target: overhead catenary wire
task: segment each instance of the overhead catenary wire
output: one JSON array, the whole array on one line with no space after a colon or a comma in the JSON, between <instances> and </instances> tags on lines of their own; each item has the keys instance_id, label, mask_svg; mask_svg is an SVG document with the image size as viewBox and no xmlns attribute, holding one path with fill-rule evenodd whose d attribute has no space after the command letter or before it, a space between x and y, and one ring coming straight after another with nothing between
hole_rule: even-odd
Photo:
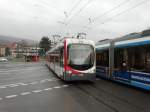
<instances>
[{"instance_id":1,"label":"overhead catenary wire","mask_svg":"<svg viewBox=\"0 0 150 112\"><path fill-rule=\"evenodd\" d=\"M93 18L88 18L89 21L90 19L89 23L92 24L95 22L97 21L95 20L97 20L112 12L117 9L121 7L122 6L126 5L127 3L131 1L132 0L126 0L122 2L117 5L109 10L98 16ZM92 29L90 28L86 25L84 25L83 28L85 28Z\"/></svg>"},{"instance_id":2,"label":"overhead catenary wire","mask_svg":"<svg viewBox=\"0 0 150 112\"><path fill-rule=\"evenodd\" d=\"M114 19L116 17L128 12L140 6L149 1L150 0L144 0L131 7L115 15L103 22L100 24L105 24L105 23L110 21Z\"/></svg>"},{"instance_id":3,"label":"overhead catenary wire","mask_svg":"<svg viewBox=\"0 0 150 112\"><path fill-rule=\"evenodd\" d=\"M72 17L69 18L67 22L67 24L71 24L70 23L73 18L73 17L76 18L74 16L76 16L80 14L82 11L94 0L88 0L77 12L73 15L72 16Z\"/></svg>"},{"instance_id":4,"label":"overhead catenary wire","mask_svg":"<svg viewBox=\"0 0 150 112\"><path fill-rule=\"evenodd\" d=\"M106 15L110 13L119 8L127 3L131 1L132 0L126 0L120 3L116 6L107 11L100 15L92 19L95 20L105 16Z\"/></svg>"},{"instance_id":5,"label":"overhead catenary wire","mask_svg":"<svg viewBox=\"0 0 150 112\"><path fill-rule=\"evenodd\" d=\"M66 24L67 18L68 20L74 10L78 7L83 0L80 0L76 2L75 5L74 4L70 11L64 11L65 18L61 21L58 23L61 23L65 25L67 25L67 22Z\"/></svg>"},{"instance_id":6,"label":"overhead catenary wire","mask_svg":"<svg viewBox=\"0 0 150 112\"><path fill-rule=\"evenodd\" d=\"M132 0L126 0L122 2L117 5L109 10L98 16L93 18L89 17L88 20L88 24L83 25L83 28L82 26L81 30L86 29L90 30L91 28L92 30L91 25L95 23L97 19L98 20L100 18L101 18L108 14L121 7L125 5ZM88 26L89 25L91 26Z\"/></svg>"},{"instance_id":7,"label":"overhead catenary wire","mask_svg":"<svg viewBox=\"0 0 150 112\"><path fill-rule=\"evenodd\" d=\"M132 10L140 6L149 1L150 0L144 0L140 2L135 5L131 6L133 7L128 8L125 10L120 12L115 15L100 23L97 23L98 25L107 23L108 22L112 20L118 16L119 16ZM92 28L91 27L91 29L92 29Z\"/></svg>"},{"instance_id":8,"label":"overhead catenary wire","mask_svg":"<svg viewBox=\"0 0 150 112\"><path fill-rule=\"evenodd\" d=\"M41 0L38 2L42 3L40 4L47 7L45 8L50 8L55 9L56 12L60 14L62 14L63 11L58 9L57 6L53 5L52 1L51 4L47 3L45 0ZM48 2L50 2L49 0Z\"/></svg>"},{"instance_id":9,"label":"overhead catenary wire","mask_svg":"<svg viewBox=\"0 0 150 112\"><path fill-rule=\"evenodd\" d=\"M59 23L63 24L68 30L70 30L69 25L74 26L70 24L70 23L74 16L76 16L82 12L88 5L89 4L94 0L87 0L87 1L76 13L71 16L72 15L68 15L67 19L66 17L64 21L59 21ZM82 3L80 2L84 0L81 0L77 2L70 11L73 12L71 11L74 7L75 10L76 8L77 7ZM78 3L80 4L77 4ZM70 17L70 18L69 19L69 17ZM69 28L67 28L67 27L68 27Z\"/></svg>"},{"instance_id":10,"label":"overhead catenary wire","mask_svg":"<svg viewBox=\"0 0 150 112\"><path fill-rule=\"evenodd\" d=\"M74 10L78 7L83 0L78 0L68 13L69 17L71 15Z\"/></svg>"}]
</instances>

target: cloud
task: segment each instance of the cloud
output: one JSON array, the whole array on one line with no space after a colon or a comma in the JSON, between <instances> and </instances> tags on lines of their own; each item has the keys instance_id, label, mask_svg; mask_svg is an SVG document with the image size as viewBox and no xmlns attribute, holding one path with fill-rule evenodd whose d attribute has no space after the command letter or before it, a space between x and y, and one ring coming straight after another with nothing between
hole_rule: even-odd
<instances>
[{"instance_id":1,"label":"cloud","mask_svg":"<svg viewBox=\"0 0 150 112\"><path fill-rule=\"evenodd\" d=\"M79 3L79 0L0 0L0 34L15 36L25 38L30 38L38 40L45 35L61 34L62 36L66 36L68 33L70 36L75 35L79 32L83 32L87 33L87 38L94 40L98 40L106 38L113 38L117 37L122 36L128 33L140 31L146 29L149 25L150 16L149 12L150 8L150 2L147 1L145 4L142 4L136 8L128 11L121 15L114 17L119 13L139 3L144 0L141 0L102 0L92 0L88 3L89 0L81 0ZM119 7L111 11L115 7L121 3L125 3ZM97 19L94 18L99 16L103 16ZM90 17L91 22L88 21ZM67 24L66 26L63 22Z\"/></svg>"}]
</instances>

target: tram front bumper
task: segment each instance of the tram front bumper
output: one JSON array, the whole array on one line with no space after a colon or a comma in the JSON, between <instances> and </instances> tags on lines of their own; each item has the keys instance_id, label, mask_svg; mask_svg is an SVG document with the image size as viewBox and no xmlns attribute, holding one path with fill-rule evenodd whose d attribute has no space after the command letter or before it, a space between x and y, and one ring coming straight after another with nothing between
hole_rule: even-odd
<instances>
[{"instance_id":1,"label":"tram front bumper","mask_svg":"<svg viewBox=\"0 0 150 112\"><path fill-rule=\"evenodd\" d=\"M69 81L83 80L88 80L92 81L96 80L96 73L92 73L80 74L66 74L68 73L64 74L64 80Z\"/></svg>"}]
</instances>

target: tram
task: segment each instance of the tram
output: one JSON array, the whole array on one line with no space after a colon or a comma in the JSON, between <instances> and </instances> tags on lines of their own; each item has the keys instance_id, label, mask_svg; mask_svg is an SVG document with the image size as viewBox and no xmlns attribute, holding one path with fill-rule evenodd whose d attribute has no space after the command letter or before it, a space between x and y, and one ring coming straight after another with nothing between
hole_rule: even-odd
<instances>
[{"instance_id":1,"label":"tram","mask_svg":"<svg viewBox=\"0 0 150 112\"><path fill-rule=\"evenodd\" d=\"M116 81L130 85L148 90L150 90L150 30L145 30L145 31L138 33L134 33L124 36L123 37L110 40L106 39L106 40L99 41L96 45L96 74L97 76Z\"/></svg>"},{"instance_id":2,"label":"tram","mask_svg":"<svg viewBox=\"0 0 150 112\"><path fill-rule=\"evenodd\" d=\"M96 63L95 48L95 44L93 41L85 39L68 38L64 38L54 47L46 53L46 64L57 76L66 81L84 80L88 80L93 81L96 79Z\"/></svg>"}]
</instances>

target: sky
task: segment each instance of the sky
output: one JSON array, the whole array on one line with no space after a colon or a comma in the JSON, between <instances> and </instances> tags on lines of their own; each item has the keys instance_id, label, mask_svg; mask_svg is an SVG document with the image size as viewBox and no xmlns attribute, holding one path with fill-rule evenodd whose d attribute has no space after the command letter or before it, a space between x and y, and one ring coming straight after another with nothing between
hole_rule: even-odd
<instances>
[{"instance_id":1,"label":"sky","mask_svg":"<svg viewBox=\"0 0 150 112\"><path fill-rule=\"evenodd\" d=\"M150 0L0 0L0 35L14 36L16 37L29 39L36 40L40 40L42 36L47 36L51 38L53 34L54 35L59 35L62 37L75 36L79 33L86 33L86 38L96 41L104 39L110 39L123 36L130 33L136 32L140 32L143 30L150 28Z\"/></svg>"}]
</instances>

